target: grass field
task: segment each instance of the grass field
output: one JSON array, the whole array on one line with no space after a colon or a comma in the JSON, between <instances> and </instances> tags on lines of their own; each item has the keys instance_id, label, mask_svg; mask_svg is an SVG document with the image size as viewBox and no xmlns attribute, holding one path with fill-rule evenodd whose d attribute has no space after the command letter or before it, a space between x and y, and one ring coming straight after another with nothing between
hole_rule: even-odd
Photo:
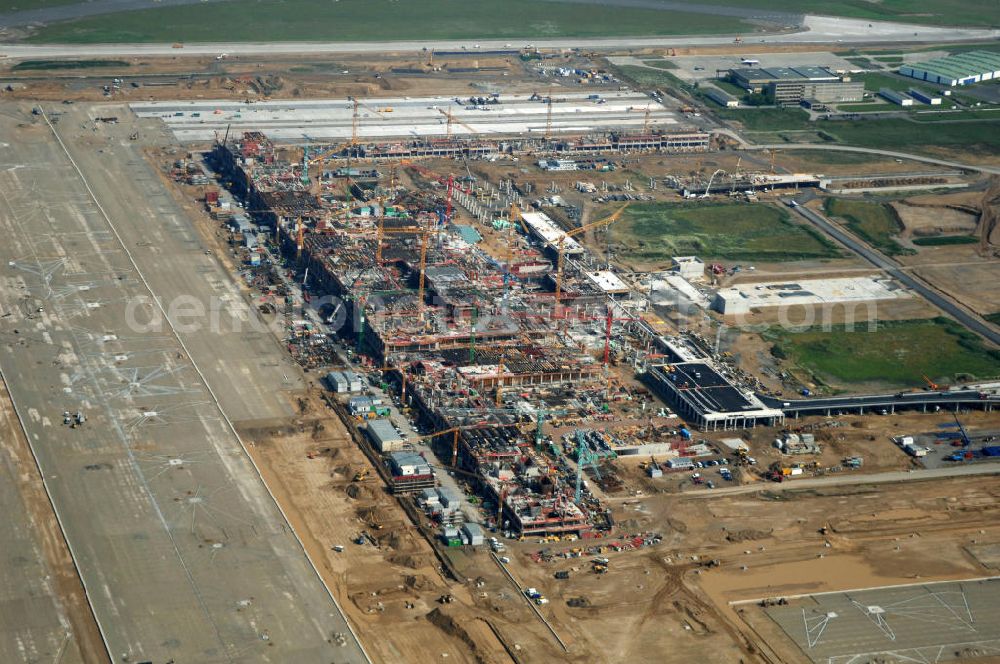
<instances>
[{"instance_id":1,"label":"grass field","mask_svg":"<svg viewBox=\"0 0 1000 664\"><path fill-rule=\"evenodd\" d=\"M648 66L663 70L673 70L677 69L677 65L670 61L662 58L654 58L650 59L643 59L642 62Z\"/></svg>"},{"instance_id":2,"label":"grass field","mask_svg":"<svg viewBox=\"0 0 1000 664\"><path fill-rule=\"evenodd\" d=\"M933 148L944 148L976 153L982 155L995 155L1000 153L1000 116L995 119L950 124L939 122L914 122L906 119L842 121L820 123L819 127L843 144L919 153L933 152Z\"/></svg>"},{"instance_id":3,"label":"grass field","mask_svg":"<svg viewBox=\"0 0 1000 664\"><path fill-rule=\"evenodd\" d=\"M979 241L977 237L966 235L959 235L955 236L941 236L916 238L912 240L914 244L920 246L943 246L969 244L977 243Z\"/></svg>"},{"instance_id":4,"label":"grass field","mask_svg":"<svg viewBox=\"0 0 1000 664\"><path fill-rule=\"evenodd\" d=\"M62 5L77 4L82 0L0 0L0 13L5 13L23 10L29 10Z\"/></svg>"},{"instance_id":5,"label":"grass field","mask_svg":"<svg viewBox=\"0 0 1000 664\"><path fill-rule=\"evenodd\" d=\"M899 111L899 107L885 103L876 102L864 102L845 104L838 104L836 108L838 112L847 113L889 111Z\"/></svg>"},{"instance_id":6,"label":"grass field","mask_svg":"<svg viewBox=\"0 0 1000 664\"><path fill-rule=\"evenodd\" d=\"M886 204L832 198L828 198L823 204L828 215L839 217L845 220L850 230L887 255L897 255L913 253L913 251L898 244L893 238L904 229L892 208Z\"/></svg>"},{"instance_id":7,"label":"grass field","mask_svg":"<svg viewBox=\"0 0 1000 664\"><path fill-rule=\"evenodd\" d=\"M1000 124L1000 108L992 109L970 110L963 110L950 113L923 113L914 115L914 119L920 122L947 122L957 120L983 120L994 121ZM945 100L948 104L951 100Z\"/></svg>"},{"instance_id":8,"label":"grass field","mask_svg":"<svg viewBox=\"0 0 1000 664\"><path fill-rule=\"evenodd\" d=\"M957 53L975 50L995 50L1000 47L1000 42L977 42L961 44L936 44L929 46L906 48L906 53L916 53L936 51L946 51L950 53ZM898 53L898 48L889 49L883 48L858 48L840 51L834 51L835 55L845 56L868 55L882 55Z\"/></svg>"},{"instance_id":9,"label":"grass field","mask_svg":"<svg viewBox=\"0 0 1000 664\"><path fill-rule=\"evenodd\" d=\"M996 325L1000 325L1000 311L995 313L989 314L984 316L984 319Z\"/></svg>"},{"instance_id":10,"label":"grass field","mask_svg":"<svg viewBox=\"0 0 1000 664\"><path fill-rule=\"evenodd\" d=\"M715 115L723 119L739 121L748 131L762 131L766 132L787 130L810 129L822 129L823 127L809 121L809 116L806 111L796 108L761 108L759 109L723 109L712 111Z\"/></svg>"},{"instance_id":11,"label":"grass field","mask_svg":"<svg viewBox=\"0 0 1000 664\"><path fill-rule=\"evenodd\" d=\"M832 151L812 150L795 150L784 153L791 157L803 159L817 164L840 165L848 165L867 164L872 162L872 156L868 154ZM779 157L781 153L779 150Z\"/></svg>"},{"instance_id":12,"label":"grass field","mask_svg":"<svg viewBox=\"0 0 1000 664\"><path fill-rule=\"evenodd\" d=\"M421 2L401 2L390 0L341 0L337 2L306 0L258 0L254 2L228 1L126 12L50 25L41 29L29 41L74 43L208 41L301 41L308 40L349 41L566 37L698 34L724 34L748 30L748 24L738 19L711 15L634 8L523 0L488 2L484 0L425 0Z\"/></svg>"},{"instance_id":13,"label":"grass field","mask_svg":"<svg viewBox=\"0 0 1000 664\"><path fill-rule=\"evenodd\" d=\"M925 84L915 79L899 77L881 73L870 73L856 74L852 76L852 80L857 81L863 81L867 91L876 92L882 88L887 88L898 91L906 91L911 88L925 89L929 91L936 90L935 86Z\"/></svg>"},{"instance_id":14,"label":"grass field","mask_svg":"<svg viewBox=\"0 0 1000 664\"><path fill-rule=\"evenodd\" d=\"M830 330L810 328L802 332L773 328L764 336L774 343L776 356L785 358L811 372L823 383L834 384L879 383L902 387L924 386L923 375L947 385L959 377L985 379L1000 376L1000 351L985 347L977 337L949 318L936 319L879 322L876 330L870 332L867 324L859 324L852 330L841 328Z\"/></svg>"},{"instance_id":15,"label":"grass field","mask_svg":"<svg viewBox=\"0 0 1000 664\"><path fill-rule=\"evenodd\" d=\"M972 111L954 118L941 115L912 115L913 119L905 118L845 121L809 121L807 113L799 109L720 109L712 112L722 119L739 121L748 132L814 131L823 133L829 141L842 144L916 153L933 153L936 148L965 151L983 155L995 155L1000 153L1000 113L988 111ZM759 142L775 140L773 135L755 136L752 132L747 138ZM973 121L950 123L942 121L960 117ZM882 110L901 110L895 107L884 106Z\"/></svg>"},{"instance_id":16,"label":"grass field","mask_svg":"<svg viewBox=\"0 0 1000 664\"><path fill-rule=\"evenodd\" d=\"M865 19L931 25L999 26L1000 19L994 0L882 0L878 3L854 0L797 0L793 3L783 0L700 0L704 4L760 8L776 11L809 13Z\"/></svg>"},{"instance_id":17,"label":"grass field","mask_svg":"<svg viewBox=\"0 0 1000 664\"><path fill-rule=\"evenodd\" d=\"M793 222L785 210L767 205L743 203L699 203L673 204L654 203L632 205L623 219L611 227L613 243L625 246L618 254L645 263L669 260L671 256L696 254L704 258L725 260L773 262L841 257L837 248L811 229Z\"/></svg>"},{"instance_id":18,"label":"grass field","mask_svg":"<svg viewBox=\"0 0 1000 664\"><path fill-rule=\"evenodd\" d=\"M625 78L642 87L648 87L652 88L665 86L680 87L684 87L687 85L674 75L663 69L654 69L633 65L615 65L613 68L619 77Z\"/></svg>"}]
</instances>

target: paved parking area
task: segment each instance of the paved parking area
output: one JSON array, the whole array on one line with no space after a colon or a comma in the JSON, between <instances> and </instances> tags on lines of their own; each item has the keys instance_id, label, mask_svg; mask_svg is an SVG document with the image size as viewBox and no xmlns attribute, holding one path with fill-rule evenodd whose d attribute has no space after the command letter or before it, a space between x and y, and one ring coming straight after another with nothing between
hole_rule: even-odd
<instances>
[{"instance_id":1,"label":"paved parking area","mask_svg":"<svg viewBox=\"0 0 1000 664\"><path fill-rule=\"evenodd\" d=\"M788 605L767 607L766 612L815 664L858 664L876 661L893 662L945 662L976 656L1000 657L1000 577L981 580L896 586L856 591L816 594L793 599Z\"/></svg>"}]
</instances>

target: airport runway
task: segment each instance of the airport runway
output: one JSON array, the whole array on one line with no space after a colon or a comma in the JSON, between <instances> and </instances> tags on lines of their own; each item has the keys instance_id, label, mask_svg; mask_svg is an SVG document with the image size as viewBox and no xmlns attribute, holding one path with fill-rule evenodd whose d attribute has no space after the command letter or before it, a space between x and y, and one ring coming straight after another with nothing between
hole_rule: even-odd
<instances>
[{"instance_id":1,"label":"airport runway","mask_svg":"<svg viewBox=\"0 0 1000 664\"><path fill-rule=\"evenodd\" d=\"M208 141L231 128L231 132L260 131L277 141L348 140L352 136L353 104L348 98L339 100L267 101L250 104L218 100L143 102L130 104L130 108L140 117L161 119L179 140L186 142ZM548 120L548 104L540 100L530 100L529 95L502 95L496 104L471 104L468 98L438 97L360 99L358 136L367 139L445 136L449 133L447 115L452 114L451 135L493 135L544 136ZM557 93L552 104L552 130L556 132L597 132L626 127L641 129L646 123L646 111L649 107L649 127L663 129L678 128L680 123L674 114L645 94L607 91L598 88L591 92Z\"/></svg>"},{"instance_id":2,"label":"airport runway","mask_svg":"<svg viewBox=\"0 0 1000 664\"><path fill-rule=\"evenodd\" d=\"M490 50L531 46L546 49L578 48L621 51L654 47L668 47L732 45L736 35L715 36L626 38L619 37L597 38L562 38L527 40L478 39L425 41L418 40L381 42L295 42L189 43L181 49L173 48L171 44L140 44L40 45L10 44L0 45L0 54L13 59L81 57L165 56L169 57L219 55L224 53L230 56L260 56L297 54L310 56L351 53L411 53L429 49L440 51L467 49L474 52L477 44L483 50ZM1000 38L1000 30L990 29L937 27L808 15L803 19L803 30L781 33L762 33L743 39L748 50L756 44L844 44L954 42Z\"/></svg>"},{"instance_id":3,"label":"airport runway","mask_svg":"<svg viewBox=\"0 0 1000 664\"><path fill-rule=\"evenodd\" d=\"M246 454L227 414L246 418L282 413L279 385L295 386L297 380L272 364L276 346L265 334L196 332L191 301L220 296L224 316L247 314L242 303L232 299L231 282L210 256L127 137L127 126L110 135L87 120L87 108L78 104L54 126L65 138L65 150L43 118L31 115L28 106L5 105L0 113L0 133L7 142L0 164L0 314L0 363L26 426L33 450L108 648L116 662L367 662L362 650ZM142 330L161 307L173 313L171 325ZM63 410L85 414L86 423L74 429L63 423ZM189 296L182 308L170 307L179 295Z\"/></svg>"}]
</instances>

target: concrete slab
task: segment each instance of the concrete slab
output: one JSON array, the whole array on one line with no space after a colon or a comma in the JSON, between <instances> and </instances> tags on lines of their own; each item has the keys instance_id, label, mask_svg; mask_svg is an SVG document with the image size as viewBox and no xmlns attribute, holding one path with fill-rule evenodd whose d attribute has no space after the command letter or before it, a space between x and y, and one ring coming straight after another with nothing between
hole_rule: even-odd
<instances>
[{"instance_id":1,"label":"concrete slab","mask_svg":"<svg viewBox=\"0 0 1000 664\"><path fill-rule=\"evenodd\" d=\"M149 286L165 308L178 293L205 299L218 283L192 228L182 217L166 218L169 202L124 136L101 136L86 123L86 109L76 108L56 125L88 181L83 180L51 130L26 107L7 106L0 116L0 131L9 143L0 171L0 308L10 315L0 320L0 362L26 425L89 598L112 653L133 661L264 662L364 662L365 656L244 451L222 408L247 416L255 410L282 413L275 397L265 398L276 371L255 364L246 341L196 329L175 338L171 329L143 330L133 323L152 311ZM63 410L84 412L88 422L74 429L63 424ZM346 634L345 646L337 645L336 634Z\"/></svg>"},{"instance_id":2,"label":"concrete slab","mask_svg":"<svg viewBox=\"0 0 1000 664\"><path fill-rule=\"evenodd\" d=\"M234 101L148 102L131 104L130 108L141 118L160 118L181 142L211 141L217 132L262 131L274 140L349 139L352 133L353 105L348 99L269 101L248 104ZM502 95L498 104L472 106L466 98L438 97L360 99L358 134L363 139L445 136L448 130L446 113L452 113L452 135L531 134L545 135L549 105L539 100L530 101L528 95ZM667 129L680 127L677 117L665 107L644 94L610 91L597 88L586 92L553 92L552 131L581 133L621 128L641 129L645 121L645 108L650 107L650 126ZM600 95L604 103L589 99L589 95Z\"/></svg>"},{"instance_id":3,"label":"concrete slab","mask_svg":"<svg viewBox=\"0 0 1000 664\"><path fill-rule=\"evenodd\" d=\"M795 598L786 606L771 606L765 611L802 650L805 656L816 664L844 664L861 661L942 662L974 657L992 658L1000 655L1000 577L981 580L888 587L838 593L826 593Z\"/></svg>"}]
</instances>

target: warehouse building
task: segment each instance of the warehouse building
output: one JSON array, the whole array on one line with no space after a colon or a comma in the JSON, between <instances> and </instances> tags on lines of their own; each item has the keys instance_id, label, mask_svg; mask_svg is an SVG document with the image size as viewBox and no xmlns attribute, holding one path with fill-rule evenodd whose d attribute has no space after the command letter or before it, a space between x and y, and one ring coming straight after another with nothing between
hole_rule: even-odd
<instances>
[{"instance_id":1,"label":"warehouse building","mask_svg":"<svg viewBox=\"0 0 1000 664\"><path fill-rule=\"evenodd\" d=\"M817 306L839 304L866 306L864 319L869 319L871 311L867 307L868 303L908 297L908 293L889 279L867 276L857 277L813 279L790 282L757 282L741 284L718 290L712 304L712 309L726 316L744 314L754 310L795 306Z\"/></svg>"},{"instance_id":2,"label":"warehouse building","mask_svg":"<svg viewBox=\"0 0 1000 664\"><path fill-rule=\"evenodd\" d=\"M909 95L918 101L930 105L942 105L942 98L938 96L935 96L919 89L915 88L911 88L908 92Z\"/></svg>"},{"instance_id":3,"label":"warehouse building","mask_svg":"<svg viewBox=\"0 0 1000 664\"><path fill-rule=\"evenodd\" d=\"M720 89L712 87L712 88L707 89L705 93L708 98L725 108L735 108L739 106L739 101L735 98Z\"/></svg>"},{"instance_id":4,"label":"warehouse building","mask_svg":"<svg viewBox=\"0 0 1000 664\"><path fill-rule=\"evenodd\" d=\"M894 104L905 107L909 107L914 105L914 99L905 93L889 89L890 88L883 88L879 90L879 96Z\"/></svg>"},{"instance_id":5,"label":"warehouse building","mask_svg":"<svg viewBox=\"0 0 1000 664\"><path fill-rule=\"evenodd\" d=\"M361 391L362 387L361 379L356 373L349 371L331 371L325 377L326 383L331 390L337 393L349 393Z\"/></svg>"},{"instance_id":6,"label":"warehouse building","mask_svg":"<svg viewBox=\"0 0 1000 664\"><path fill-rule=\"evenodd\" d=\"M403 439L389 420L385 419L377 419L369 422L366 429L366 433L372 444L380 453L386 453L399 450L403 443Z\"/></svg>"},{"instance_id":7,"label":"warehouse building","mask_svg":"<svg viewBox=\"0 0 1000 664\"><path fill-rule=\"evenodd\" d=\"M897 73L902 75L936 84L951 87L976 83L1000 78L1000 53L985 51L971 51L971 52L956 54L919 63L901 66Z\"/></svg>"}]
</instances>

